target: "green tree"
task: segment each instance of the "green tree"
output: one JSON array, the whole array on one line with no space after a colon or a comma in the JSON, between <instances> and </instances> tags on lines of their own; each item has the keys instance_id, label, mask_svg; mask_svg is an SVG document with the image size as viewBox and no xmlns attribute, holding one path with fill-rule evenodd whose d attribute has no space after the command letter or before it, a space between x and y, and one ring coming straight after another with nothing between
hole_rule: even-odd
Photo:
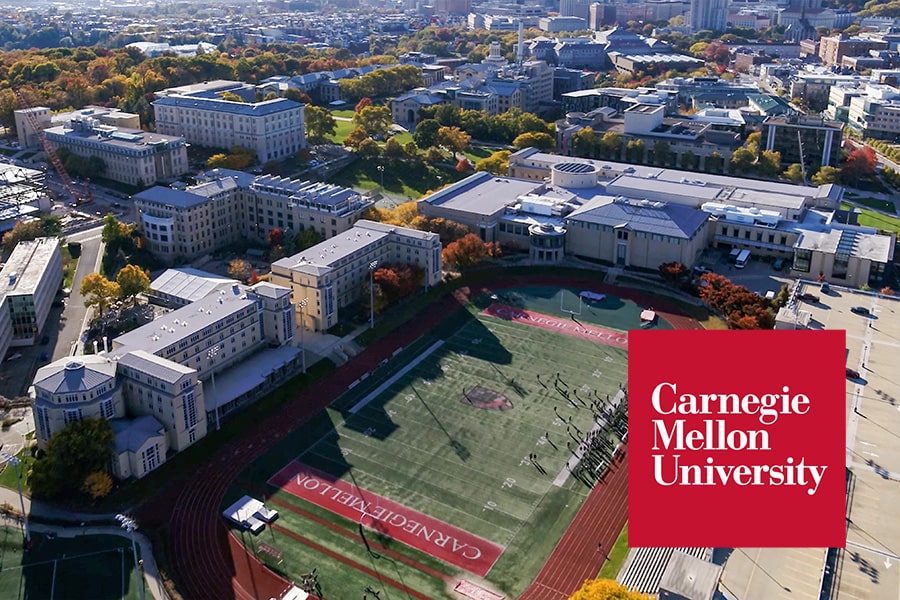
<instances>
[{"instance_id":1,"label":"green tree","mask_svg":"<svg viewBox=\"0 0 900 600\"><path fill-rule=\"evenodd\" d=\"M643 141L639 139L629 141L626 147L626 156L628 162L641 164L644 162L645 148Z\"/></svg>"},{"instance_id":2,"label":"green tree","mask_svg":"<svg viewBox=\"0 0 900 600\"><path fill-rule=\"evenodd\" d=\"M134 302L138 294L145 293L150 291L150 279L148 273L136 265L127 264L117 273L116 282L118 284L121 298L130 303Z\"/></svg>"},{"instance_id":3,"label":"green tree","mask_svg":"<svg viewBox=\"0 0 900 600\"><path fill-rule=\"evenodd\" d=\"M426 149L435 146L437 142L437 133L441 126L440 122L434 119L424 119L417 124L413 136L413 140L419 149Z\"/></svg>"},{"instance_id":4,"label":"green tree","mask_svg":"<svg viewBox=\"0 0 900 600\"><path fill-rule=\"evenodd\" d=\"M391 137L386 141L383 153L385 157L392 159L398 159L403 158L406 156L402 145L393 137Z\"/></svg>"},{"instance_id":5,"label":"green tree","mask_svg":"<svg viewBox=\"0 0 900 600\"><path fill-rule=\"evenodd\" d=\"M668 166L670 162L672 154L670 144L664 140L659 140L654 143L653 152L654 162L659 165Z\"/></svg>"},{"instance_id":6,"label":"green tree","mask_svg":"<svg viewBox=\"0 0 900 600\"><path fill-rule=\"evenodd\" d=\"M542 150L549 150L555 147L555 139L550 134L539 132L527 132L519 135L514 139L512 144L514 148L519 149L533 147Z\"/></svg>"},{"instance_id":7,"label":"green tree","mask_svg":"<svg viewBox=\"0 0 900 600\"><path fill-rule=\"evenodd\" d=\"M613 131L607 131L601 138L599 142L599 146L602 156L615 160L619 159L621 155L622 139L620 135Z\"/></svg>"},{"instance_id":8,"label":"green tree","mask_svg":"<svg viewBox=\"0 0 900 600\"><path fill-rule=\"evenodd\" d=\"M756 158L755 154L751 150L746 147L740 147L733 152L731 160L732 169L737 172L744 173L750 170Z\"/></svg>"},{"instance_id":9,"label":"green tree","mask_svg":"<svg viewBox=\"0 0 900 600\"><path fill-rule=\"evenodd\" d=\"M681 155L681 168L684 170L693 171L697 170L699 162L698 157L691 151L687 151Z\"/></svg>"},{"instance_id":10,"label":"green tree","mask_svg":"<svg viewBox=\"0 0 900 600\"><path fill-rule=\"evenodd\" d=\"M766 176L773 177L777 175L781 170L781 152L765 150L760 153L757 163L758 168L760 173Z\"/></svg>"},{"instance_id":11,"label":"green tree","mask_svg":"<svg viewBox=\"0 0 900 600\"><path fill-rule=\"evenodd\" d=\"M815 185L821 185L837 183L840 177L840 170L832 166L824 165L811 177L811 182Z\"/></svg>"},{"instance_id":12,"label":"green tree","mask_svg":"<svg viewBox=\"0 0 900 600\"><path fill-rule=\"evenodd\" d=\"M302 251L315 245L321 242L323 238L319 232L312 228L299 231L294 238L294 242L296 246L297 252Z\"/></svg>"},{"instance_id":13,"label":"green tree","mask_svg":"<svg viewBox=\"0 0 900 600\"><path fill-rule=\"evenodd\" d=\"M390 108L383 106L367 106L354 114L353 121L356 126L362 129L370 136L385 136L393 123Z\"/></svg>"},{"instance_id":14,"label":"green tree","mask_svg":"<svg viewBox=\"0 0 900 600\"><path fill-rule=\"evenodd\" d=\"M359 156L367 158L374 158L379 156L381 152L381 148L376 141L370 138L362 139L356 150Z\"/></svg>"},{"instance_id":15,"label":"green tree","mask_svg":"<svg viewBox=\"0 0 900 600\"><path fill-rule=\"evenodd\" d=\"M45 498L72 497L84 491L88 476L98 472L107 473L113 457L113 449L114 434L110 424L106 419L88 418L69 424L57 432L50 438L45 455L34 462L29 481L34 496Z\"/></svg>"},{"instance_id":16,"label":"green tree","mask_svg":"<svg viewBox=\"0 0 900 600\"><path fill-rule=\"evenodd\" d=\"M336 132L337 125L336 121L330 112L320 107L310 105L305 107L305 127L308 141L312 144L318 144L327 143Z\"/></svg>"},{"instance_id":17,"label":"green tree","mask_svg":"<svg viewBox=\"0 0 900 600\"><path fill-rule=\"evenodd\" d=\"M571 149L573 154L577 156L586 157L594 156L597 148L597 140L595 132L590 127L585 127L576 132L571 139Z\"/></svg>"}]
</instances>

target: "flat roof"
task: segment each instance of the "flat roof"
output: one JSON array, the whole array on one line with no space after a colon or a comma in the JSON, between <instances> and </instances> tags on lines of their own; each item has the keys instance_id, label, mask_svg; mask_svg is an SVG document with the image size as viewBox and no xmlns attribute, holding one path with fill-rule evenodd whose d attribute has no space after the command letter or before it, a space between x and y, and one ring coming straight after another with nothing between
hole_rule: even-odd
<instances>
[{"instance_id":1,"label":"flat roof","mask_svg":"<svg viewBox=\"0 0 900 600\"><path fill-rule=\"evenodd\" d=\"M693 199L696 204L713 200L721 194L722 188L690 183L647 178L630 175L621 175L606 185L607 192L616 195L621 195L636 198L644 198L650 196L656 197L661 194L668 196Z\"/></svg>"},{"instance_id":2,"label":"flat roof","mask_svg":"<svg viewBox=\"0 0 900 600\"><path fill-rule=\"evenodd\" d=\"M156 106L169 106L195 109L257 117L302 108L303 104L284 98L280 98L254 103L237 102L225 100L181 95L170 95L155 100L152 104Z\"/></svg>"},{"instance_id":3,"label":"flat roof","mask_svg":"<svg viewBox=\"0 0 900 600\"><path fill-rule=\"evenodd\" d=\"M144 350L151 354L156 354L171 344L198 332L228 316L254 304L254 300L248 298L240 286L236 286L222 294L214 294L165 315L136 329L121 335L113 340L114 349L110 351L110 355L120 355L138 350Z\"/></svg>"},{"instance_id":4,"label":"flat roof","mask_svg":"<svg viewBox=\"0 0 900 600\"><path fill-rule=\"evenodd\" d=\"M677 549L672 555L669 560L660 582L660 589L693 600L713 600L717 590L723 567L688 554Z\"/></svg>"},{"instance_id":5,"label":"flat roof","mask_svg":"<svg viewBox=\"0 0 900 600\"><path fill-rule=\"evenodd\" d=\"M207 202L209 198L217 194L232 190L238 187L237 183L230 177L216 179L184 190L179 190L162 186L155 186L134 195L133 200L156 203L179 208L190 208Z\"/></svg>"},{"instance_id":6,"label":"flat roof","mask_svg":"<svg viewBox=\"0 0 900 600\"><path fill-rule=\"evenodd\" d=\"M448 209L480 216L491 216L496 215L515 202L518 197L532 192L543 184L538 182L498 176L485 172L479 172L419 200L419 202Z\"/></svg>"},{"instance_id":7,"label":"flat roof","mask_svg":"<svg viewBox=\"0 0 900 600\"><path fill-rule=\"evenodd\" d=\"M34 240L18 242L15 248L0 272L0 296L33 295L49 266L51 258L59 248L59 240L54 237L42 237Z\"/></svg>"},{"instance_id":8,"label":"flat roof","mask_svg":"<svg viewBox=\"0 0 900 600\"><path fill-rule=\"evenodd\" d=\"M229 286L240 282L201 270L189 268L173 268L165 271L150 283L151 290L156 293L171 296L190 302L197 301L224 286Z\"/></svg>"}]
</instances>

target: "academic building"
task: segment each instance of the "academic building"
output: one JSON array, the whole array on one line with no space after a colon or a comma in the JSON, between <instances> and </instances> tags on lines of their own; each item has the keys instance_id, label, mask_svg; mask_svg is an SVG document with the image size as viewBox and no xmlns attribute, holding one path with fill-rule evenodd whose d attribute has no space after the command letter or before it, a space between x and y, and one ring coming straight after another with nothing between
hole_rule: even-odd
<instances>
[{"instance_id":1,"label":"academic building","mask_svg":"<svg viewBox=\"0 0 900 600\"><path fill-rule=\"evenodd\" d=\"M62 257L58 239L47 237L18 243L0 272L0 296L3 315L0 319L0 347L8 336L10 346L31 346L38 342L55 296L59 290L63 280ZM11 329L11 337L6 335Z\"/></svg>"},{"instance_id":2,"label":"academic building","mask_svg":"<svg viewBox=\"0 0 900 600\"><path fill-rule=\"evenodd\" d=\"M271 279L272 283L292 290L299 325L311 331L325 331L338 323L339 310L358 300L372 272L380 266L399 263L416 265L424 271L424 287L428 289L442 280L441 245L438 234L364 220L360 220L348 231L292 256L280 259L272 264ZM307 300L306 306L300 307L302 300Z\"/></svg>"},{"instance_id":3,"label":"academic building","mask_svg":"<svg viewBox=\"0 0 900 600\"><path fill-rule=\"evenodd\" d=\"M287 158L305 147L304 104L283 98L257 102L255 86L233 81L213 81L205 83L167 89L159 92L153 106L157 130L160 134L184 137L189 143L211 148L229 149L238 146L254 150L260 163Z\"/></svg>"},{"instance_id":4,"label":"academic building","mask_svg":"<svg viewBox=\"0 0 900 600\"><path fill-rule=\"evenodd\" d=\"M147 240L150 251L167 264L188 261L237 244L249 242L266 243L270 232L276 228L288 234L313 229L324 238L331 238L349 229L374 202L356 191L331 184L298 180L268 175L254 176L238 171L218 169L206 173L195 186L177 189L158 186L136 194L133 198L138 215L138 228Z\"/></svg>"}]
</instances>

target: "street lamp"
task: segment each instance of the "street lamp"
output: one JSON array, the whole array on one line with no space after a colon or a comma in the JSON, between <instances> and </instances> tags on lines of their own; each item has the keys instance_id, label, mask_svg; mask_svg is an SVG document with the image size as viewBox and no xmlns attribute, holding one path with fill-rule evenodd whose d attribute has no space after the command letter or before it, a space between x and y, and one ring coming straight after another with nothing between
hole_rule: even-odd
<instances>
[{"instance_id":1,"label":"street lamp","mask_svg":"<svg viewBox=\"0 0 900 600\"><path fill-rule=\"evenodd\" d=\"M370 274L370 329L374 328L374 273L378 266L378 260L374 260L369 263L368 267Z\"/></svg>"},{"instance_id":2,"label":"street lamp","mask_svg":"<svg viewBox=\"0 0 900 600\"><path fill-rule=\"evenodd\" d=\"M139 596L140 600L144 600L144 590L143 583L138 563L138 558L135 539L134 532L137 527L135 520L123 514L116 514L115 518L120 524L122 528L126 529L129 533L131 538L135 571L135 575L138 583Z\"/></svg>"},{"instance_id":3,"label":"street lamp","mask_svg":"<svg viewBox=\"0 0 900 600\"><path fill-rule=\"evenodd\" d=\"M384 172L385 168L384 165L378 165L377 168L380 174L381 192L382 190L382 194L384 190L384 184L383 180L384 176Z\"/></svg>"},{"instance_id":4,"label":"street lamp","mask_svg":"<svg viewBox=\"0 0 900 600\"><path fill-rule=\"evenodd\" d=\"M304 317L304 310L308 303L308 297L301 300L297 303L297 306L300 310L300 328L302 367L302 371L305 375L306 371L305 346L304 337L305 326Z\"/></svg>"},{"instance_id":5,"label":"street lamp","mask_svg":"<svg viewBox=\"0 0 900 600\"><path fill-rule=\"evenodd\" d=\"M216 395L215 373L215 369L213 365L213 362L217 355L220 349L219 344L209 349L207 353L207 358L209 362L209 367L210 369L214 395ZM218 399L214 397L215 405L216 428L218 432L220 428L220 423Z\"/></svg>"},{"instance_id":6,"label":"street lamp","mask_svg":"<svg viewBox=\"0 0 900 600\"><path fill-rule=\"evenodd\" d=\"M8 464L12 464L16 473L16 478L21 510L23 518L26 547L30 546L31 540L27 514L25 509L24 500L22 492L20 472L19 466L21 461L18 457L5 452L0 453L0 459L2 459Z\"/></svg>"}]
</instances>

